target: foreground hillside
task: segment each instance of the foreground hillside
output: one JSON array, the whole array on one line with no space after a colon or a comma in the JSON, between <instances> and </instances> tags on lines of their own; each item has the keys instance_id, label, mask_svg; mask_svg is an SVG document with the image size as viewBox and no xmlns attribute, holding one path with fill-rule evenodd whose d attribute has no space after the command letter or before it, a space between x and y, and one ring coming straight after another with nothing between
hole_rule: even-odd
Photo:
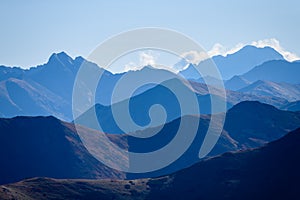
<instances>
[{"instance_id":1,"label":"foreground hillside","mask_svg":"<svg viewBox=\"0 0 300 200\"><path fill-rule=\"evenodd\" d=\"M93 157L82 143L77 133L73 124L64 122L52 117L18 117L10 119L0 119L0 161L1 165L0 176L0 184L5 184L19 181L26 178L37 177L95 179L104 178L127 179L144 178L155 177L169 174L192 165L199 161L199 151L209 124L210 115L203 115L200 120L198 132L194 140L191 145L181 157L170 165L157 171L143 174L127 174L119 172L107 167ZM242 102L228 111L224 129L219 140L208 156L215 156L230 151L235 151L258 147L282 137L290 131L300 127L300 113L279 110L272 106L255 102ZM180 123L180 118L169 123L165 124L159 133L152 137L144 139L121 135L108 135L111 140L122 148L127 149L132 152L150 152L161 148L173 139ZM80 126L82 132L92 136L100 133L97 131ZM113 156L115 152L109 151L104 151L102 156L109 157ZM197 120L198 116L184 116L185 120ZM118 159L123 158L130 163L130 158L118 156ZM147 133L148 129L144 129L140 134ZM117 161L112 159L113 162Z\"/></svg>"},{"instance_id":2,"label":"foreground hillside","mask_svg":"<svg viewBox=\"0 0 300 200\"><path fill-rule=\"evenodd\" d=\"M103 165L90 154L81 142L73 125L68 123L63 122L53 117L17 117L12 119L0 119L0 150L1 154L0 159L1 166L0 175L0 184L17 181L25 178L37 176L45 176L57 178L124 178L124 174L113 170ZM89 131L92 135L94 130L82 128L82 131Z\"/></svg>"},{"instance_id":3,"label":"foreground hillside","mask_svg":"<svg viewBox=\"0 0 300 200\"><path fill-rule=\"evenodd\" d=\"M235 153L226 153L220 156L202 161L189 168L182 170L171 175L152 179L126 180L58 180L46 178L35 178L8 185L1 186L0 195L0 199L187 199L209 199L213 200L226 199L230 200L235 199L297 199L300 194L299 188L300 186L299 180L300 176L299 166L300 168L300 129L297 129L277 141L271 143L261 148Z\"/></svg>"}]
</instances>

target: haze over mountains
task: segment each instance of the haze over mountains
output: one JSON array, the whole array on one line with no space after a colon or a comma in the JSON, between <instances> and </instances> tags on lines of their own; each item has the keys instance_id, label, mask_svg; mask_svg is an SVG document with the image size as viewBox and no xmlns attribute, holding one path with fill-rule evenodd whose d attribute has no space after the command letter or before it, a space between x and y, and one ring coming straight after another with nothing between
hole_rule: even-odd
<instances>
[{"instance_id":1,"label":"haze over mountains","mask_svg":"<svg viewBox=\"0 0 300 200\"><path fill-rule=\"evenodd\" d=\"M11 117L19 115L53 115L66 120L72 120L72 110L71 106L72 102L72 94L74 82L78 70L83 62L94 67L97 70L103 70L94 64L86 61L81 57L77 57L73 59L63 52L57 54L56 53L52 54L47 63L43 65L31 68L28 70L6 67L2 66L0 69L1 91L0 95L1 101L5 105L5 110L1 110L2 117ZM115 75L105 70L104 73L107 78L103 81L106 85L102 92L105 92L111 86L116 79L118 79L119 75ZM106 95L99 95L99 102L105 101Z\"/></svg>"},{"instance_id":2,"label":"haze over mountains","mask_svg":"<svg viewBox=\"0 0 300 200\"><path fill-rule=\"evenodd\" d=\"M115 83L125 74L113 74L85 60L81 57L77 57L73 59L63 52L51 55L47 63L27 70L2 66L0 68L0 98L3 108L0 112L0 116L5 117L11 117L22 115L36 116L41 115L45 116L52 115L68 121L73 121L72 110L72 93L74 81L78 70L83 62L93 67L97 70L103 70L104 75L96 91L96 103L108 107L111 103L111 97ZM295 62L291 63L284 60L280 54L270 47L260 48L252 46L247 46L239 51L226 57L220 56L212 57L222 73L228 74L222 77L226 80L232 76L234 77L224 83L227 89L236 91L236 93L229 91L226 93L231 94L227 103L228 108L241 101L242 97L246 100L256 100L276 106L279 108L291 101L295 101L299 100L299 86L300 82L298 77L300 66L300 62ZM138 94L147 98L147 93L162 92L152 87L147 87L141 88ZM129 71L133 76L144 73L148 70L156 70L159 75L161 70L148 68L140 71ZM179 73L186 74L186 77L201 84L202 80L195 80L188 75L189 68ZM199 97L203 102L209 106L207 98L198 91ZM210 111L203 109L204 113L210 113ZM200 65L205 64L205 61L198 64ZM146 90L155 90L150 92ZM174 116L173 119L179 116Z\"/></svg>"},{"instance_id":3,"label":"haze over mountains","mask_svg":"<svg viewBox=\"0 0 300 200\"><path fill-rule=\"evenodd\" d=\"M224 80L226 98L222 97L222 90L213 84L215 80L211 77L207 77L212 83L211 87L204 83L203 77L199 78L194 67L206 66L205 60L197 66L190 63L184 63L189 67L177 74L168 71L147 66L140 70L118 74L114 74L80 57L72 58L63 52L51 55L47 63L27 70L0 66L0 116L5 118L0 118L0 184L10 184L0 186L0 199L7 199L138 199L187 199L234 199L267 199L271 197L291 198L298 195L299 163L299 154L300 100L300 62L287 62L280 54L270 47L262 48L247 46L235 53L225 56L216 56L212 58L219 68ZM173 140L182 120L190 122L199 121L199 126L195 138L185 152L170 165L156 171L145 173L125 173L110 168L95 158L85 145L78 130L92 141L97 141L97 149L104 149L98 153L114 165L118 165L119 161L123 160L134 167L134 163L129 156L115 155L115 150L106 145L106 140L97 140L100 133L95 124L100 123L107 138L121 148L135 153L152 152L161 148ZM95 104L90 104L88 109L82 110L78 118L72 119L72 97L73 87L79 68L84 63L97 72L102 71L103 75L95 91ZM172 75L173 78L164 81L159 84L148 84L138 88L131 97L123 96L112 104L111 100L115 85L126 75L134 77ZM213 115L218 115L226 111L226 118L223 130L214 148L204 159L199 159L199 153ZM172 86L187 96L192 93L197 98L200 114L195 111L183 114L177 96L165 86ZM132 120L139 125L142 129L120 129L112 112L113 107L127 107ZM166 111L166 121L151 123L160 116L151 116L150 106L160 104ZM225 104L228 110L217 110L212 114L211 105L212 99ZM137 138L127 134L146 135L154 130L159 130L157 134L148 138ZM94 93L83 80L78 85L89 94ZM102 179L100 180L78 180L76 179ZM188 80L180 80L183 75ZM98 119L93 119L94 111ZM75 130L74 122L79 123ZM151 162L162 162L158 159ZM192 134L188 131L184 134Z\"/></svg>"},{"instance_id":4,"label":"haze over mountains","mask_svg":"<svg viewBox=\"0 0 300 200\"><path fill-rule=\"evenodd\" d=\"M0 119L0 149L1 157L0 184L13 182L21 180L25 178L41 176L41 177L66 178L114 178L122 179L160 176L168 174L192 165L199 161L199 150L203 142L204 135L208 128L210 117L206 115L202 115L200 120L199 129L193 142L186 152L176 161L167 167L151 173L139 174L128 174L114 170L106 166L92 156L83 144L78 135L73 124L61 121L53 117L18 117L10 119ZM225 152L241 150L262 146L271 141L277 140L290 131L300 127L300 112L281 111L272 106L255 102L242 102L228 111L224 129L219 140L209 156L214 156ZM181 119L176 119L164 125L160 132L153 137L146 139L141 139L130 136L122 135L107 135L117 145L132 152L146 152L161 148L173 138ZM94 130L84 127L79 128L88 134L99 134ZM193 120L197 116L184 116L189 120ZM150 129L144 129L140 134L146 133Z\"/></svg>"}]
</instances>

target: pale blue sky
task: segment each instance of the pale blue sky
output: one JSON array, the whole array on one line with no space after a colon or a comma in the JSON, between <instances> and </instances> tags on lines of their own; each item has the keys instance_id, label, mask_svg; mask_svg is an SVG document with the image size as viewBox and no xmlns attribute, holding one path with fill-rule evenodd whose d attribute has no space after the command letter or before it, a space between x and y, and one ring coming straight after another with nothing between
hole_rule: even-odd
<instances>
[{"instance_id":1,"label":"pale blue sky","mask_svg":"<svg viewBox=\"0 0 300 200\"><path fill-rule=\"evenodd\" d=\"M26 67L44 63L53 52L64 51L73 56L81 55L85 57L101 42L107 38L120 32L141 27L162 27L176 30L191 37L208 50L216 43L220 43L229 49L239 43L249 43L253 41L270 38L277 38L285 49L300 55L300 27L300 1L295 0L277 1L272 0L230 1L219 0L205 1L193 0L171 1L156 0L146 1L136 0L118 1L114 0L106 1L39 1L30 0L26 1L8 0L1 0L0 5L0 26L1 30L0 45L0 65L21 66Z\"/></svg>"}]
</instances>

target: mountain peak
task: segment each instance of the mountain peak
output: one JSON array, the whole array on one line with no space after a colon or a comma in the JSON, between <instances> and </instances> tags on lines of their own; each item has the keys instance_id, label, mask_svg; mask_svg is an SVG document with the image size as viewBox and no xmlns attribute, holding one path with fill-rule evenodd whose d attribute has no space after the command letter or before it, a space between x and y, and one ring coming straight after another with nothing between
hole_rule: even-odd
<instances>
[{"instance_id":1,"label":"mountain peak","mask_svg":"<svg viewBox=\"0 0 300 200\"><path fill-rule=\"evenodd\" d=\"M244 53L242 52L249 53L254 53L260 51L264 51L264 53L273 54L278 56L279 58L284 59L282 55L273 48L268 46L262 47L258 47L251 45L247 45L243 47L243 48L236 52L237 53Z\"/></svg>"},{"instance_id":2,"label":"mountain peak","mask_svg":"<svg viewBox=\"0 0 300 200\"><path fill-rule=\"evenodd\" d=\"M81 56L77 56L75 59L75 61L82 62L86 60Z\"/></svg>"},{"instance_id":3,"label":"mountain peak","mask_svg":"<svg viewBox=\"0 0 300 200\"><path fill-rule=\"evenodd\" d=\"M62 51L62 52L57 53L53 53L50 57L48 63L56 62L58 61L62 63L63 64L69 63L71 64L73 63L73 59L66 53Z\"/></svg>"}]
</instances>

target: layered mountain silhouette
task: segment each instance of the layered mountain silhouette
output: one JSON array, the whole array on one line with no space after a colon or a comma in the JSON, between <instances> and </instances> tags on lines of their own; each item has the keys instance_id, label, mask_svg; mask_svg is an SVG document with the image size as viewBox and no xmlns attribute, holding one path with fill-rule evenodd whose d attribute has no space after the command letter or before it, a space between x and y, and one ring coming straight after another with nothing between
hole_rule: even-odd
<instances>
[{"instance_id":1,"label":"layered mountain silhouette","mask_svg":"<svg viewBox=\"0 0 300 200\"><path fill-rule=\"evenodd\" d=\"M71 97L74 80L82 59L79 57L74 60L64 53L63 52L58 54L53 54L49 59L48 63L26 70L20 68L0 67L1 92L0 96L5 104L5 110L1 110L2 117L11 117L19 115L54 115L63 119L71 119L72 114L71 111ZM25 103L23 102L23 98L25 98Z\"/></svg>"},{"instance_id":2,"label":"layered mountain silhouette","mask_svg":"<svg viewBox=\"0 0 300 200\"><path fill-rule=\"evenodd\" d=\"M65 53L61 52L52 54L47 63L42 65L25 70L17 67L12 68L3 66L0 67L0 97L3 108L0 112L0 116L5 117L12 117L20 115L27 115L32 116L43 115L41 116L53 115L63 120L69 121L73 121L72 110L72 97L73 85L79 68L83 63L98 71L102 71L103 75L97 87L95 98L95 102L104 107L111 105L111 99L115 85L125 74L138 77L142 73L146 74L148 70L157 71L158 76L161 70L147 67L139 71L130 71L126 73L118 74L113 74L80 57L73 59ZM299 100L293 85L286 87L287 85L282 86L286 93L280 95L280 91L272 90L267 93L257 91L249 91L243 92L242 89L259 80L273 82L280 84L284 82L291 84L299 83L298 75L299 62L290 63L283 60L281 55L273 49L268 47L264 48L258 48L251 46L247 46L239 51L231 55L225 57L217 56L213 59L220 68L220 70L229 70L237 68L243 72L233 72L236 74L244 74L240 76L235 76L224 84L227 88L233 90L240 90L236 93L229 91L227 92L228 96L227 104L229 108L239 102L246 100L252 100L270 104L279 108L288 103L287 101L294 101ZM143 96L143 100L149 98L148 94L153 94L153 97L162 95L155 85L141 87L133 94ZM198 98L203 106L202 113L210 113L209 106L209 94L203 94L197 90ZM84 83L80 83L82 88L91 93ZM147 122L147 117L141 120L142 124ZM169 119L174 119L179 116L174 116ZM211 83L215 82L211 77ZM190 72L194 75L198 73ZM248 55L246 60L245 55ZM22 97L22 102L19 98ZM125 101L127 99L120 99ZM139 107L137 105L132 107Z\"/></svg>"},{"instance_id":3,"label":"layered mountain silhouette","mask_svg":"<svg viewBox=\"0 0 300 200\"><path fill-rule=\"evenodd\" d=\"M149 199L170 198L184 199L188 195L190 199L198 199L200 198L209 199L277 199L288 198L293 199L299 195L298 187L299 185L298 180L300 176L299 170L300 163L298 158L300 154L299 144L300 140L300 131L299 128L284 137L261 148L238 153L226 153L221 156L204 161L167 177L152 180L147 184L153 187L149 195Z\"/></svg>"},{"instance_id":4,"label":"layered mountain silhouette","mask_svg":"<svg viewBox=\"0 0 300 200\"><path fill-rule=\"evenodd\" d=\"M249 45L244 47L240 50L235 53L224 56L220 56L222 55L212 57L212 59L218 68L220 72L223 79L226 80L231 78L236 75L242 75L250 70L254 67L262 64L267 61L276 60L284 60L283 56L272 48L269 47L259 48ZM179 73L188 79L196 80L200 78L198 72L193 67L201 68L202 64L204 67L208 61L202 61L196 66L191 65L187 66L188 67Z\"/></svg>"},{"instance_id":5,"label":"layered mountain silhouette","mask_svg":"<svg viewBox=\"0 0 300 200\"><path fill-rule=\"evenodd\" d=\"M102 130L107 133L125 133L115 120L115 116L113 114L113 109L118 109L115 114L120 116L123 118L126 116L124 110L130 112L130 116L135 123L141 126L142 128L130 130L133 131L144 129L143 127L148 126L152 119L150 117L149 113L152 105L159 104L164 108L166 115L166 121L160 121L150 125L153 127L169 122L184 115L195 115L199 114L195 109L186 114L181 113L181 104L189 104L190 99L185 96L181 96L184 94L195 95L195 97L198 102L198 106L201 114L211 114L211 98L221 104L225 104L229 109L233 104L227 102L219 96L219 90L215 90L215 94L208 94L207 87L201 90L202 93L192 89L188 83L186 84L178 79L172 79L155 86L142 93L125 100L109 106L104 106L100 104L97 104L81 115L74 121L90 128L97 129L99 123L100 123ZM180 100L173 92L164 85L171 85L178 91L178 95L185 99L185 102L179 102ZM159 118L160 112L152 112L152 118ZM227 111L221 109L216 109L216 113ZM95 119L94 113L96 113L97 119Z\"/></svg>"},{"instance_id":6,"label":"layered mountain silhouette","mask_svg":"<svg viewBox=\"0 0 300 200\"><path fill-rule=\"evenodd\" d=\"M74 125L66 122L63 122L53 117L18 117L10 119L0 119L0 140L1 166L0 175L2 184L21 180L21 179L39 176L57 178L87 178L91 179L100 178L113 178L126 179L165 175L191 165L199 161L198 154L209 123L210 115L202 115L200 121L199 128L196 137L191 145L183 155L173 163L167 167L155 172L142 174L126 174L111 169L107 167L92 156L85 147L75 129ZM209 156L214 156L226 152L240 150L262 146L283 136L288 132L300 126L300 112L281 111L272 106L255 102L242 102L228 111L224 129L218 142ZM111 141L123 148L128 149L132 152L147 152L159 149L172 140L177 131L181 119L176 119L167 124L154 136L147 139L142 139L124 135L107 135ZM83 127L79 130L92 137L100 133L94 130ZM141 130L138 134L146 134L157 127ZM185 120L198 120L196 116L184 116Z\"/></svg>"},{"instance_id":7,"label":"layered mountain silhouette","mask_svg":"<svg viewBox=\"0 0 300 200\"><path fill-rule=\"evenodd\" d=\"M226 90L221 90L215 77L201 77L195 68L206 68L211 61L205 60L196 65L183 60L174 67L182 68L185 64L185 69L176 74L169 71L146 66L140 70L114 74L79 56L73 59L64 52L52 54L47 63L28 69L0 66L0 118L0 134L0 199L187 199L294 199L299 196L300 138L300 99L300 61L288 62L276 51L269 47L261 48L246 46L235 53L224 56L214 56L212 59L220 71ZM108 167L95 158L95 152L113 166L126 163L130 168L135 166L134 160L130 156L122 154L107 144L105 137L124 150L139 153L156 151L168 144L175 138L178 128L184 120L190 125L197 121L199 127L191 144L181 156L170 165L153 172L143 173L127 173L118 171ZM79 80L78 85L87 101L77 118L73 120L72 105L73 87L82 64L91 70L91 75L103 74L95 90L90 85L89 80ZM199 153L211 121L212 116L226 114L226 118L223 130L215 146L207 156L200 160ZM196 106L184 113L181 104L191 105L190 96L196 97L197 102ZM227 106L226 109L218 109L213 113L211 107L212 99ZM123 87L116 95L114 91L117 83L129 77L136 78L131 82L123 82L119 86ZM162 80L158 83L150 82L140 86L143 81L152 77ZM146 135L157 131L158 133L148 138L139 138L131 135ZM114 114L119 114L119 118L125 123L119 124ZM186 139L192 133L186 130ZM157 163L163 161L158 159L150 162ZM86 146L87 141L96 146ZM130 120L139 125L133 127ZM98 130L98 122L103 129ZM223 123L214 125L222 127ZM90 100L95 95L95 101ZM199 114L196 108L201 109ZM127 90L134 87L133 91Z\"/></svg>"},{"instance_id":8,"label":"layered mountain silhouette","mask_svg":"<svg viewBox=\"0 0 300 200\"><path fill-rule=\"evenodd\" d=\"M133 180L59 180L48 178L35 178L8 185L1 186L0 195L1 199L28 199L32 198L45 199L187 199L210 199L214 200L225 199L292 199L297 198L300 194L299 190L300 164L299 160L300 152L299 144L300 140L300 128L278 140L270 143L261 148L233 153L226 153L222 155L202 161L190 167L177 172L170 175L157 178Z\"/></svg>"},{"instance_id":9,"label":"layered mountain silhouette","mask_svg":"<svg viewBox=\"0 0 300 200\"><path fill-rule=\"evenodd\" d=\"M81 57L77 57L73 59L65 53L61 52L52 54L47 63L42 65L25 70L17 67L12 68L3 66L0 67L0 97L5 105L5 109L0 112L2 117L13 117L19 115L53 115L65 120L72 120L72 95L74 82L78 71L81 65L83 64L87 65L96 70L103 70L103 77L102 81L103 87L99 86L97 89L97 101L107 105L110 100L111 88L118 79L119 79L122 74L118 74L114 75L108 71L100 68L97 65L87 61ZM81 84L84 88L84 83Z\"/></svg>"},{"instance_id":10,"label":"layered mountain silhouette","mask_svg":"<svg viewBox=\"0 0 300 200\"><path fill-rule=\"evenodd\" d=\"M294 84L299 84L300 82L299 76L296 75L299 74L300 70L300 63L298 62L290 62L283 60L272 60L274 61L269 61L255 67L253 69L246 73L242 75L245 79L250 81L252 82L260 80L264 80L276 82L280 83L282 82Z\"/></svg>"},{"instance_id":11,"label":"layered mountain silhouette","mask_svg":"<svg viewBox=\"0 0 300 200\"><path fill-rule=\"evenodd\" d=\"M268 61L260 65L256 66L252 69L245 73L239 76L235 76L229 80L225 82L225 84L228 89L235 90L239 90L251 84L252 83L259 81L266 81L278 83L298 84L300 83L300 79L297 75L300 71L300 63L296 61L294 62L290 62L283 60L271 60L273 61Z\"/></svg>"},{"instance_id":12,"label":"layered mountain silhouette","mask_svg":"<svg viewBox=\"0 0 300 200\"><path fill-rule=\"evenodd\" d=\"M178 79L172 79L155 86L130 98L112 105L108 106L97 104L82 114L76 119L76 123L95 129L98 129L98 123L100 123L102 129L100 130L109 133L127 133L126 129L118 126L112 111L113 107L118 108L122 108L131 113L130 116L135 123L142 127L139 129L134 129L130 131L140 130L150 123L151 119L149 115L149 111L152 105L158 104L164 107L166 114L167 112L166 122L169 122L184 115L180 111L180 102L173 92L163 85L172 85L181 91L179 95L186 93L195 94L199 105L198 106L201 114L212 114L211 101L212 99L224 105L229 109L233 106L243 101L257 101L275 106L275 107L280 108L290 102L286 99L293 100L298 99L299 97L298 85L282 84L280 89L276 86L280 84L265 82L271 85L269 88L265 86L265 93L253 90L253 91L248 90L244 92L226 90L226 99L222 98L223 90L214 87L210 87L210 91L206 84L195 82L185 82ZM189 115L196 115L200 113L194 112L187 113ZM215 113L224 112L221 108L215 111ZM164 121L156 124L152 124L152 126L157 126L164 123ZM124 116L121 112L116 112L115 115ZM160 113L155 114L151 117L159 117ZM273 91L270 89L273 87ZM271 91L268 94L267 91Z\"/></svg>"},{"instance_id":13,"label":"layered mountain silhouette","mask_svg":"<svg viewBox=\"0 0 300 200\"><path fill-rule=\"evenodd\" d=\"M245 92L226 90L226 100L228 103L228 105L234 105L243 101L257 101L275 106L275 107L279 108L284 105L288 103L288 102L289 101L284 98L273 96L268 96L257 94L253 94ZM222 90L218 88L214 87L210 87L210 92L206 84L190 81L190 83L195 92L200 95L208 95L212 94L217 96L221 96L219 95L222 94ZM295 94L292 91L291 94ZM289 91L284 91L287 92Z\"/></svg>"},{"instance_id":14,"label":"layered mountain silhouette","mask_svg":"<svg viewBox=\"0 0 300 200\"><path fill-rule=\"evenodd\" d=\"M287 100L292 102L300 99L300 84L299 84L277 83L268 81L263 81L259 80L237 91L244 93L252 94L254 95L269 96L287 99Z\"/></svg>"},{"instance_id":15,"label":"layered mountain silhouette","mask_svg":"<svg viewBox=\"0 0 300 200\"><path fill-rule=\"evenodd\" d=\"M225 152L241 150L263 146L269 142L276 140L284 136L288 132L300 127L300 114L296 112L291 112L279 110L272 106L256 102L241 102L230 109L227 113L223 131L217 143L208 156L213 156L221 154ZM143 174L128 174L127 178L153 177L174 172L178 170L189 166L199 161L198 155L206 133L207 131L211 116L203 115L200 120L197 134L193 142L184 154L180 158L170 165L165 168L155 172ZM132 137L128 137L127 141L128 141L129 150L135 152L147 152L159 149L170 142L176 134L181 119L177 119L165 125L163 129L154 137L147 139L141 139ZM193 116L185 116L183 120L186 120L192 122L197 117ZM146 129L144 132L151 131Z\"/></svg>"}]
</instances>

